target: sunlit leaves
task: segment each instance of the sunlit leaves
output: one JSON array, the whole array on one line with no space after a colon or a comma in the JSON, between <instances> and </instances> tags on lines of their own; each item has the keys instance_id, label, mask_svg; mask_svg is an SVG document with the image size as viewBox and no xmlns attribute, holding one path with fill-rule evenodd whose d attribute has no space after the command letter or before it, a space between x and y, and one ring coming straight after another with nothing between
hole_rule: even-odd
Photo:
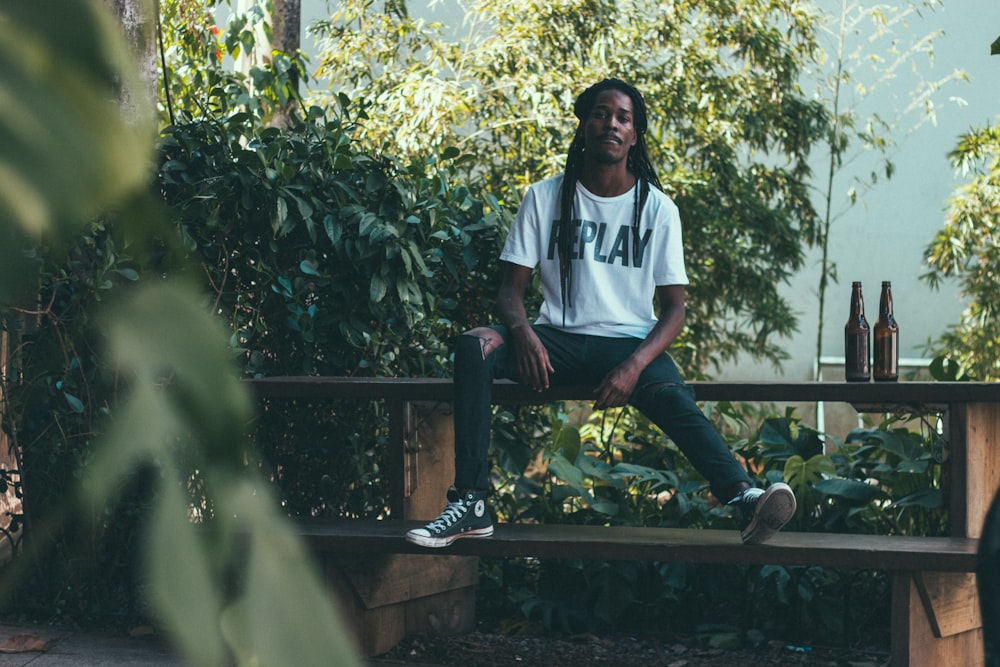
<instances>
[{"instance_id":1,"label":"sunlit leaves","mask_svg":"<svg viewBox=\"0 0 1000 667\"><path fill-rule=\"evenodd\" d=\"M1000 378L1000 237L1000 123L972 130L963 135L950 155L951 161L966 182L957 187L949 203L945 224L925 251L925 259L931 269L922 277L935 287L948 279L957 280L969 304L959 321L933 345L942 358L937 364L938 378L959 377L988 381Z\"/></svg>"},{"instance_id":2,"label":"sunlit leaves","mask_svg":"<svg viewBox=\"0 0 1000 667\"><path fill-rule=\"evenodd\" d=\"M800 73L815 55L816 18L797 2L744 3L736 13L729 1L617 3L597 0L468 3L462 27L451 31L400 12L381 12L368 0L347 0L329 20L314 26L323 48L316 79L329 80L331 88L370 102L362 140L402 155L422 157L452 143L472 158L465 169L472 182L498 194L513 208L526 184L562 171L573 130L572 100L589 84L613 75L638 85L650 107L651 125L646 140L662 181L681 206L691 287L688 326L681 339L698 343L676 349L681 365L700 369L741 352L776 361L784 354L772 340L793 330L796 315L776 290L803 261L802 244L816 240L815 216L806 187L808 150L826 135L826 113L798 89Z\"/></svg>"}]
</instances>

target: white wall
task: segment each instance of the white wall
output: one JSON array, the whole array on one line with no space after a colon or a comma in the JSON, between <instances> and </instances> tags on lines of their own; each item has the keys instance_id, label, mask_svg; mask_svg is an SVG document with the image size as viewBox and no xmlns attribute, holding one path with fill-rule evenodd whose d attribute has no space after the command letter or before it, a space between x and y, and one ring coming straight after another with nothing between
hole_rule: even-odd
<instances>
[{"instance_id":1,"label":"white wall","mask_svg":"<svg viewBox=\"0 0 1000 667\"><path fill-rule=\"evenodd\" d=\"M864 286L866 314L873 323L877 316L881 280L892 280L895 314L900 326L901 357L921 357L924 343L958 320L964 303L955 284L934 292L918 277L927 271L922 259L924 250L944 224L947 201L959 180L947 161L947 153L955 147L959 135L974 126L982 126L1000 116L1000 56L989 57L989 46L1000 32L1000 4L994 0L946 0L946 10L931 12L910 24L914 38L940 28L945 33L935 42L935 66L925 68L926 79L937 79L957 68L967 71L970 82L949 85L938 99L937 125L926 124L902 139L893 156L897 171L890 181L882 181L832 225L829 256L838 264L839 283L827 289L823 356L843 356L843 324L847 319L851 280L861 280ZM811 253L809 264L783 292L798 307L800 331L786 346L792 357L784 366L784 378L809 380L812 376L817 332L818 307L819 251ZM889 116L898 105L906 103L907 81L895 89L889 88L874 95L865 103L880 106L882 116ZM773 369L745 363L730 366L719 376L728 379L766 378L775 376ZM872 163L863 159L849 165L862 175L871 169ZM841 175L836 183L843 194L851 184L848 175ZM967 104L963 106L948 100L949 96L961 96ZM840 6L836 0L824 0L830 5Z\"/></svg>"}]
</instances>

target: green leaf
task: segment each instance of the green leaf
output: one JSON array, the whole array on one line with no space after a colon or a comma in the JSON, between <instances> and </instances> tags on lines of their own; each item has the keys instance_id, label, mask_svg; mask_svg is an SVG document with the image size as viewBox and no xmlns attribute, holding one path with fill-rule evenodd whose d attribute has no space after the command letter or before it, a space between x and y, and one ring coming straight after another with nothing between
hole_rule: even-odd
<instances>
[{"instance_id":1,"label":"green leaf","mask_svg":"<svg viewBox=\"0 0 1000 667\"><path fill-rule=\"evenodd\" d=\"M212 573L209 567L211 559L205 544L199 539L196 526L188 520L187 502L180 490L181 483L161 484L159 502L155 505L147 552L150 564L152 598L155 607L184 654L195 665L224 665L228 652L216 628L223 609L222 600L215 582L217 575Z\"/></svg>"},{"instance_id":2,"label":"green leaf","mask_svg":"<svg viewBox=\"0 0 1000 667\"><path fill-rule=\"evenodd\" d=\"M327 589L297 536L292 532L290 524L272 510L274 500L263 496L248 482L231 504L231 511L244 513L250 518L246 573L242 580L241 597L220 616L222 629L239 665L288 665L290 648L294 650L295 663L303 665L344 665L348 667L360 667L361 663L352 650L353 642L347 635Z\"/></svg>"},{"instance_id":3,"label":"green leaf","mask_svg":"<svg viewBox=\"0 0 1000 667\"><path fill-rule=\"evenodd\" d=\"M578 468L587 476L605 483L608 483L617 488L623 488L626 486L621 480L612 476L612 467L604 461L597 457L589 455L578 456L575 462Z\"/></svg>"},{"instance_id":4,"label":"green leaf","mask_svg":"<svg viewBox=\"0 0 1000 667\"><path fill-rule=\"evenodd\" d=\"M933 510L940 509L943 505L943 495L941 489L921 489L898 500L892 503L891 507L904 507L915 506Z\"/></svg>"},{"instance_id":5,"label":"green leaf","mask_svg":"<svg viewBox=\"0 0 1000 667\"><path fill-rule=\"evenodd\" d=\"M0 10L0 98L4 113L0 113L0 221L4 221L0 244L0 301L7 301L34 280L22 253L25 239L38 240L43 237L70 238L93 217L132 194L142 191L152 169L153 114L144 101L148 98L137 76L134 61L118 27L99 0L65 3L58 0L40 0L32 3L7 1ZM127 96L136 106L127 119L118 102Z\"/></svg>"},{"instance_id":6,"label":"green leaf","mask_svg":"<svg viewBox=\"0 0 1000 667\"><path fill-rule=\"evenodd\" d=\"M823 480L815 484L814 488L821 493L860 504L866 503L883 493L878 487L857 480L837 478Z\"/></svg>"},{"instance_id":7,"label":"green leaf","mask_svg":"<svg viewBox=\"0 0 1000 667\"><path fill-rule=\"evenodd\" d=\"M85 407L81 400L77 397L68 393L64 392L63 393L66 401L73 412L80 414L84 413Z\"/></svg>"},{"instance_id":8,"label":"green leaf","mask_svg":"<svg viewBox=\"0 0 1000 667\"><path fill-rule=\"evenodd\" d=\"M549 472L559 479L567 484L578 493L588 493L583 486L583 472L560 454L555 454L549 462L548 467Z\"/></svg>"},{"instance_id":9,"label":"green leaf","mask_svg":"<svg viewBox=\"0 0 1000 667\"><path fill-rule=\"evenodd\" d=\"M784 478L792 489L798 499L807 496L810 486L817 484L827 475L835 474L836 468L831 459L825 455L817 455L812 457L807 461L797 454L788 459L784 467L783 474Z\"/></svg>"},{"instance_id":10,"label":"green leaf","mask_svg":"<svg viewBox=\"0 0 1000 667\"><path fill-rule=\"evenodd\" d=\"M905 462L911 462L926 458L929 454L918 441L913 438L905 431L896 430L890 431L882 431L876 430L869 433L866 439L877 440L882 448L897 455Z\"/></svg>"},{"instance_id":11,"label":"green leaf","mask_svg":"<svg viewBox=\"0 0 1000 667\"><path fill-rule=\"evenodd\" d=\"M581 438L579 429L573 425L563 424L558 430L555 436L552 448L553 453L557 453L563 456L569 461L576 461L580 452L581 442Z\"/></svg>"},{"instance_id":12,"label":"green leaf","mask_svg":"<svg viewBox=\"0 0 1000 667\"><path fill-rule=\"evenodd\" d=\"M585 503L596 511L609 515L616 515L619 510L617 504L595 498L591 491L585 487L584 471L566 459L560 454L556 454L550 461L548 467L549 472L559 479L567 484L572 491L572 495L581 497Z\"/></svg>"},{"instance_id":13,"label":"green leaf","mask_svg":"<svg viewBox=\"0 0 1000 667\"><path fill-rule=\"evenodd\" d=\"M372 303L380 303L385 297L388 291L386 283L378 274L371 276L369 290L369 297Z\"/></svg>"}]
</instances>

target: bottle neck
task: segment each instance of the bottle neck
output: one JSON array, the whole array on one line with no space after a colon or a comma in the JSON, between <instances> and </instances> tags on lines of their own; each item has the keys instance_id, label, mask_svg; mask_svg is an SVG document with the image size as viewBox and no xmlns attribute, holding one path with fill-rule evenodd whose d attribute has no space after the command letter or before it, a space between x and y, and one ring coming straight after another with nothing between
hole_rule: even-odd
<instances>
[{"instance_id":1,"label":"bottle neck","mask_svg":"<svg viewBox=\"0 0 1000 667\"><path fill-rule=\"evenodd\" d=\"M891 290L887 288L884 288L880 300L880 317L892 317L893 313L893 307Z\"/></svg>"},{"instance_id":2,"label":"bottle neck","mask_svg":"<svg viewBox=\"0 0 1000 667\"><path fill-rule=\"evenodd\" d=\"M855 317L863 316L864 307L862 294L860 289L856 288L852 291L851 302L851 307L850 311L851 317Z\"/></svg>"}]
</instances>

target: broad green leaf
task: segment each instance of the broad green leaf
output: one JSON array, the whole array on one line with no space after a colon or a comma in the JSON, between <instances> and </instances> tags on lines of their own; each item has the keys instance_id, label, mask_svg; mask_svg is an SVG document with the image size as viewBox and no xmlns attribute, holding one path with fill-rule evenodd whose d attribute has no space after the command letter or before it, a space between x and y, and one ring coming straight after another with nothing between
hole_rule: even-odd
<instances>
[{"instance_id":1,"label":"broad green leaf","mask_svg":"<svg viewBox=\"0 0 1000 667\"><path fill-rule=\"evenodd\" d=\"M559 479L578 491L582 493L586 492L583 486L583 474L581 470L567 459L560 454L555 454L550 461L548 465L548 470Z\"/></svg>"},{"instance_id":2,"label":"broad green leaf","mask_svg":"<svg viewBox=\"0 0 1000 667\"><path fill-rule=\"evenodd\" d=\"M181 492L182 484L175 482L162 485L149 534L148 555L153 602L158 613L166 622L168 632L177 643L182 653L191 664L207 667L225 664L228 653L217 628L223 607L216 580L220 574L211 572L209 565L212 559L194 524L188 519L188 502Z\"/></svg>"},{"instance_id":3,"label":"broad green leaf","mask_svg":"<svg viewBox=\"0 0 1000 667\"><path fill-rule=\"evenodd\" d=\"M553 452L562 454L569 461L576 461L580 452L581 442L581 438L579 429L573 425L563 424L556 433L552 448Z\"/></svg>"},{"instance_id":4,"label":"broad green leaf","mask_svg":"<svg viewBox=\"0 0 1000 667\"><path fill-rule=\"evenodd\" d=\"M916 506L932 510L941 508L943 505L943 497L941 489L923 489L906 496L892 503L891 507L901 507Z\"/></svg>"},{"instance_id":5,"label":"broad green leaf","mask_svg":"<svg viewBox=\"0 0 1000 667\"><path fill-rule=\"evenodd\" d=\"M828 456L818 455L811 457L808 461L797 455L793 455L785 464L783 476L798 498L806 497L809 492L810 487L818 483L827 475L835 474L836 468ZM800 502L799 512L803 509Z\"/></svg>"},{"instance_id":6,"label":"broad green leaf","mask_svg":"<svg viewBox=\"0 0 1000 667\"><path fill-rule=\"evenodd\" d=\"M604 461L597 457L588 455L577 456L575 463L579 469L587 476L612 485L618 488L624 488L626 485L619 479L612 477L612 467Z\"/></svg>"},{"instance_id":7,"label":"broad green leaf","mask_svg":"<svg viewBox=\"0 0 1000 667\"><path fill-rule=\"evenodd\" d=\"M0 301L7 301L33 281L28 263L22 254L26 240L38 241L43 235L58 238L70 238L96 215L145 187L152 167L153 115L137 76L133 59L119 29L100 0L83 0L67 3L56 0L39 0L35 2L6 2L0 5L0 221L4 221L0 246ZM127 98L136 106L127 118L119 100Z\"/></svg>"},{"instance_id":8,"label":"broad green leaf","mask_svg":"<svg viewBox=\"0 0 1000 667\"><path fill-rule=\"evenodd\" d=\"M221 446L239 437L231 431L233 424L250 418L252 411L249 395L236 376L226 351L225 336L218 323L194 296L178 285L158 283L133 292L127 301L116 304L114 310L107 311L112 348L121 365L135 375L137 385L160 386L169 394L164 397L183 417L197 422L205 435L207 446Z\"/></svg>"},{"instance_id":9,"label":"broad green leaf","mask_svg":"<svg viewBox=\"0 0 1000 667\"><path fill-rule=\"evenodd\" d=\"M380 303L385 297L388 290L386 283L378 274L371 276L369 288L369 297L372 303Z\"/></svg>"},{"instance_id":10,"label":"broad green leaf","mask_svg":"<svg viewBox=\"0 0 1000 667\"><path fill-rule=\"evenodd\" d=\"M249 542L246 573L240 599L228 608L221 617L223 632L240 665L285 665L293 654L297 665L338 665L362 667L352 649L353 642L343 631L343 626L327 588L322 582L300 541L285 520L272 510L272 501L248 484L234 498L232 509L246 514Z\"/></svg>"},{"instance_id":11,"label":"broad green leaf","mask_svg":"<svg viewBox=\"0 0 1000 667\"><path fill-rule=\"evenodd\" d=\"M925 457L927 453L918 441L914 439L906 432L894 431L874 431L869 434L869 437L879 442L883 449L892 452L896 454L905 461L915 461Z\"/></svg>"},{"instance_id":12,"label":"broad green leaf","mask_svg":"<svg viewBox=\"0 0 1000 667\"><path fill-rule=\"evenodd\" d=\"M866 503L882 493L878 487L857 480L836 478L819 481L813 486L816 490L823 494L844 499L856 503Z\"/></svg>"},{"instance_id":13,"label":"broad green leaf","mask_svg":"<svg viewBox=\"0 0 1000 667\"><path fill-rule=\"evenodd\" d=\"M63 394L68 404L73 411L78 414L82 414L84 411L84 405L81 400L77 397L71 394L64 392Z\"/></svg>"}]
</instances>

